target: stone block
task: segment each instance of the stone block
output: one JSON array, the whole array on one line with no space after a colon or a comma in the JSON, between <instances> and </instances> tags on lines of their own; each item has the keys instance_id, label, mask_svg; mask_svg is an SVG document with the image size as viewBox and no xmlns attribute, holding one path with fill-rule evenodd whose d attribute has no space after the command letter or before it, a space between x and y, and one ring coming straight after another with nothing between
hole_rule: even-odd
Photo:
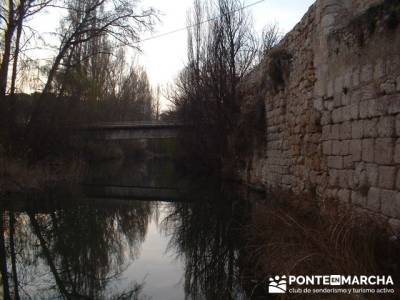
<instances>
[{"instance_id":1,"label":"stone block","mask_svg":"<svg viewBox=\"0 0 400 300\"><path fill-rule=\"evenodd\" d=\"M335 23L335 14L333 13L329 13L331 14L326 14L322 17L321 22L321 26L326 34L330 32L332 29Z\"/></svg>"},{"instance_id":2,"label":"stone block","mask_svg":"<svg viewBox=\"0 0 400 300\"><path fill-rule=\"evenodd\" d=\"M329 99L325 99L323 103L324 105L325 110L330 111L332 111L334 108L333 98L327 98Z\"/></svg>"},{"instance_id":3,"label":"stone block","mask_svg":"<svg viewBox=\"0 0 400 300\"><path fill-rule=\"evenodd\" d=\"M378 180L379 176L378 165L369 163L365 165L365 171L367 182L370 186L377 187L378 185Z\"/></svg>"},{"instance_id":4,"label":"stone block","mask_svg":"<svg viewBox=\"0 0 400 300\"><path fill-rule=\"evenodd\" d=\"M351 112L348 106L342 108L342 117L343 121L350 121L352 118Z\"/></svg>"},{"instance_id":5,"label":"stone block","mask_svg":"<svg viewBox=\"0 0 400 300\"><path fill-rule=\"evenodd\" d=\"M353 205L362 206L360 207L365 207L367 203L367 197L363 196L360 192L356 191L352 191L351 196L351 201Z\"/></svg>"},{"instance_id":6,"label":"stone block","mask_svg":"<svg viewBox=\"0 0 400 300\"><path fill-rule=\"evenodd\" d=\"M369 100L366 102L368 106L368 117L376 117L381 116L386 114L388 110L387 104L388 102L388 98L378 98L380 99L375 99Z\"/></svg>"},{"instance_id":7,"label":"stone block","mask_svg":"<svg viewBox=\"0 0 400 300\"><path fill-rule=\"evenodd\" d=\"M363 101L374 99L378 98L377 97L377 94L375 85L371 85L373 84L366 86L365 85L362 89L360 93L361 97L360 100Z\"/></svg>"},{"instance_id":8,"label":"stone block","mask_svg":"<svg viewBox=\"0 0 400 300\"><path fill-rule=\"evenodd\" d=\"M346 121L340 125L340 138L341 140L350 139L352 138L352 126L350 121Z\"/></svg>"},{"instance_id":9,"label":"stone block","mask_svg":"<svg viewBox=\"0 0 400 300\"><path fill-rule=\"evenodd\" d=\"M369 101L364 101L359 103L359 117L362 119L368 118L369 116Z\"/></svg>"},{"instance_id":10,"label":"stone block","mask_svg":"<svg viewBox=\"0 0 400 300\"><path fill-rule=\"evenodd\" d=\"M363 193L365 193L365 189L369 189L370 185L371 186L368 182L367 174L364 168L365 168L365 164L363 162L361 163L355 163L355 169L353 173L353 181L358 190L363 189Z\"/></svg>"},{"instance_id":11,"label":"stone block","mask_svg":"<svg viewBox=\"0 0 400 300\"><path fill-rule=\"evenodd\" d=\"M356 187L354 179L354 175L355 171L351 169L348 169L347 172L348 176L347 174L348 180L348 186L352 189L354 189Z\"/></svg>"},{"instance_id":12,"label":"stone block","mask_svg":"<svg viewBox=\"0 0 400 300\"><path fill-rule=\"evenodd\" d=\"M340 129L341 125L339 124L334 124L333 126L332 124L330 138L336 140L336 139L340 139Z\"/></svg>"},{"instance_id":13,"label":"stone block","mask_svg":"<svg viewBox=\"0 0 400 300\"><path fill-rule=\"evenodd\" d=\"M335 94L341 94L343 90L343 88L344 80L342 76L340 76L335 79L334 90Z\"/></svg>"},{"instance_id":14,"label":"stone block","mask_svg":"<svg viewBox=\"0 0 400 300\"><path fill-rule=\"evenodd\" d=\"M349 188L349 180L347 170L338 170L339 183L339 187L342 188Z\"/></svg>"},{"instance_id":15,"label":"stone block","mask_svg":"<svg viewBox=\"0 0 400 300\"><path fill-rule=\"evenodd\" d=\"M381 190L377 188L373 187L371 187L368 192L367 204L367 208L368 208L373 211L378 212L380 211L380 194Z\"/></svg>"},{"instance_id":16,"label":"stone block","mask_svg":"<svg viewBox=\"0 0 400 300\"><path fill-rule=\"evenodd\" d=\"M372 138L377 137L377 119L365 119L367 120L363 120L363 137Z\"/></svg>"},{"instance_id":17,"label":"stone block","mask_svg":"<svg viewBox=\"0 0 400 300\"><path fill-rule=\"evenodd\" d=\"M334 108L338 108L342 106L341 98L341 94L336 94L333 99L333 102Z\"/></svg>"},{"instance_id":18,"label":"stone block","mask_svg":"<svg viewBox=\"0 0 400 300\"><path fill-rule=\"evenodd\" d=\"M398 72L400 65L400 57L397 53L397 55L392 55L387 57L386 64L386 70L387 74L396 74L396 72Z\"/></svg>"},{"instance_id":19,"label":"stone block","mask_svg":"<svg viewBox=\"0 0 400 300\"><path fill-rule=\"evenodd\" d=\"M332 141L325 141L322 143L323 153L325 155L329 155L333 154L332 151Z\"/></svg>"},{"instance_id":20,"label":"stone block","mask_svg":"<svg viewBox=\"0 0 400 300\"><path fill-rule=\"evenodd\" d=\"M351 102L351 96L348 91L348 88L346 87L342 88L345 89L343 92L341 99L341 102L342 106L349 106Z\"/></svg>"},{"instance_id":21,"label":"stone block","mask_svg":"<svg viewBox=\"0 0 400 300\"><path fill-rule=\"evenodd\" d=\"M390 80L386 80L384 83L380 84L380 91L381 93L386 95L395 93L396 91L396 84L395 80L389 79Z\"/></svg>"},{"instance_id":22,"label":"stone block","mask_svg":"<svg viewBox=\"0 0 400 300\"><path fill-rule=\"evenodd\" d=\"M379 166L378 170L379 174L379 180L378 185L380 188L387 189L393 189L395 185L396 175L396 167L392 166Z\"/></svg>"},{"instance_id":23,"label":"stone block","mask_svg":"<svg viewBox=\"0 0 400 300\"><path fill-rule=\"evenodd\" d=\"M339 154L343 156L345 156L349 154L349 147L350 141L348 140L342 140L340 143L340 150Z\"/></svg>"},{"instance_id":24,"label":"stone block","mask_svg":"<svg viewBox=\"0 0 400 300\"><path fill-rule=\"evenodd\" d=\"M386 74L386 66L384 61L382 60L384 59L379 59L376 63L374 67L374 79L377 80L385 76Z\"/></svg>"},{"instance_id":25,"label":"stone block","mask_svg":"<svg viewBox=\"0 0 400 300\"><path fill-rule=\"evenodd\" d=\"M343 82L344 87L348 88L351 87L352 83L352 71L350 68L346 70L344 75L343 78L344 79Z\"/></svg>"},{"instance_id":26,"label":"stone block","mask_svg":"<svg viewBox=\"0 0 400 300\"><path fill-rule=\"evenodd\" d=\"M314 92L315 96L319 97L323 97L325 94L325 86L323 82L324 81L317 81L314 86Z\"/></svg>"},{"instance_id":27,"label":"stone block","mask_svg":"<svg viewBox=\"0 0 400 300\"><path fill-rule=\"evenodd\" d=\"M375 140L374 151L374 158L376 163L381 164L390 164L393 162L394 144L394 139L390 138L379 138Z\"/></svg>"},{"instance_id":28,"label":"stone block","mask_svg":"<svg viewBox=\"0 0 400 300\"><path fill-rule=\"evenodd\" d=\"M372 139L363 139L362 142L362 160L366 162L374 162L374 140Z\"/></svg>"},{"instance_id":29,"label":"stone block","mask_svg":"<svg viewBox=\"0 0 400 300\"><path fill-rule=\"evenodd\" d=\"M400 220L397 218L392 218L388 220L388 223L393 233L396 237L397 240L397 236L400 236Z\"/></svg>"},{"instance_id":30,"label":"stone block","mask_svg":"<svg viewBox=\"0 0 400 300\"><path fill-rule=\"evenodd\" d=\"M324 125L326 126L322 126L321 140L326 141L324 140L329 140L331 137L331 125Z\"/></svg>"},{"instance_id":31,"label":"stone block","mask_svg":"<svg viewBox=\"0 0 400 300\"><path fill-rule=\"evenodd\" d=\"M353 120L357 120L359 117L359 108L358 110L359 105L358 103L354 103L350 105L348 109L350 110L351 119Z\"/></svg>"},{"instance_id":32,"label":"stone block","mask_svg":"<svg viewBox=\"0 0 400 300\"><path fill-rule=\"evenodd\" d=\"M354 121L351 123L352 127L352 138L355 139L361 139L363 136L363 121L361 120L357 121Z\"/></svg>"},{"instance_id":33,"label":"stone block","mask_svg":"<svg viewBox=\"0 0 400 300\"><path fill-rule=\"evenodd\" d=\"M353 168L354 164L353 157L352 155L347 155L346 157L345 155L343 159L344 163L344 168L349 169Z\"/></svg>"},{"instance_id":34,"label":"stone block","mask_svg":"<svg viewBox=\"0 0 400 300\"><path fill-rule=\"evenodd\" d=\"M341 149L341 141L337 140L333 141L332 142L332 154L335 155L340 155Z\"/></svg>"},{"instance_id":35,"label":"stone block","mask_svg":"<svg viewBox=\"0 0 400 300\"><path fill-rule=\"evenodd\" d=\"M332 80L328 82L326 92L327 90L327 97L333 97L334 93L334 84L333 80Z\"/></svg>"},{"instance_id":36,"label":"stone block","mask_svg":"<svg viewBox=\"0 0 400 300\"><path fill-rule=\"evenodd\" d=\"M390 114L395 114L400 113L400 100L398 95L391 95L387 96L381 97L382 102L386 105L387 108L387 112Z\"/></svg>"},{"instance_id":37,"label":"stone block","mask_svg":"<svg viewBox=\"0 0 400 300\"><path fill-rule=\"evenodd\" d=\"M364 83L364 82L368 82L372 80L373 78L373 74L374 70L372 65L370 64L369 64L362 67L360 77L360 81Z\"/></svg>"},{"instance_id":38,"label":"stone block","mask_svg":"<svg viewBox=\"0 0 400 300\"><path fill-rule=\"evenodd\" d=\"M400 167L397 173L396 186L396 188L399 192L400 190Z\"/></svg>"},{"instance_id":39,"label":"stone block","mask_svg":"<svg viewBox=\"0 0 400 300\"><path fill-rule=\"evenodd\" d=\"M400 217L400 192L389 190L381 190L380 196L381 200L381 212L385 215L398 218Z\"/></svg>"},{"instance_id":40,"label":"stone block","mask_svg":"<svg viewBox=\"0 0 400 300\"><path fill-rule=\"evenodd\" d=\"M394 135L395 131L395 118L392 116L383 116L385 117L380 117L379 121L377 123L377 131L379 136L382 137L391 137Z\"/></svg>"},{"instance_id":41,"label":"stone block","mask_svg":"<svg viewBox=\"0 0 400 300\"><path fill-rule=\"evenodd\" d=\"M323 111L322 113L321 120L321 124L322 126L326 125L331 124L332 120L331 119L331 113L328 111Z\"/></svg>"},{"instance_id":42,"label":"stone block","mask_svg":"<svg viewBox=\"0 0 400 300\"><path fill-rule=\"evenodd\" d=\"M294 180L292 179L294 179L293 176L288 175L284 175L282 178L282 184L291 186L292 185Z\"/></svg>"},{"instance_id":43,"label":"stone block","mask_svg":"<svg viewBox=\"0 0 400 300\"><path fill-rule=\"evenodd\" d=\"M315 98L313 105L314 103L314 108L318 111L322 111L323 109L323 99L321 98L317 98L316 100Z\"/></svg>"},{"instance_id":44,"label":"stone block","mask_svg":"<svg viewBox=\"0 0 400 300\"><path fill-rule=\"evenodd\" d=\"M328 166L330 168L339 169L343 169L343 158L340 156L329 156L327 160Z\"/></svg>"},{"instance_id":45,"label":"stone block","mask_svg":"<svg viewBox=\"0 0 400 300\"><path fill-rule=\"evenodd\" d=\"M352 105L353 104L358 104L361 100L361 92L358 90L353 92L352 91L350 99Z\"/></svg>"},{"instance_id":46,"label":"stone block","mask_svg":"<svg viewBox=\"0 0 400 300\"><path fill-rule=\"evenodd\" d=\"M360 83L360 69L356 68L353 70L352 77L352 86L354 87L358 87Z\"/></svg>"},{"instance_id":47,"label":"stone block","mask_svg":"<svg viewBox=\"0 0 400 300\"><path fill-rule=\"evenodd\" d=\"M400 139L397 139L394 152L394 162L400 164Z\"/></svg>"},{"instance_id":48,"label":"stone block","mask_svg":"<svg viewBox=\"0 0 400 300\"><path fill-rule=\"evenodd\" d=\"M339 171L335 169L330 169L329 172L328 182L330 187L337 187L339 183Z\"/></svg>"},{"instance_id":49,"label":"stone block","mask_svg":"<svg viewBox=\"0 0 400 300\"><path fill-rule=\"evenodd\" d=\"M396 117L396 136L399 137L400 137L400 115L399 113Z\"/></svg>"},{"instance_id":50,"label":"stone block","mask_svg":"<svg viewBox=\"0 0 400 300\"><path fill-rule=\"evenodd\" d=\"M338 199L343 203L348 203L350 199L350 190L346 189L340 189L337 194Z\"/></svg>"},{"instance_id":51,"label":"stone block","mask_svg":"<svg viewBox=\"0 0 400 300\"><path fill-rule=\"evenodd\" d=\"M396 89L399 93L400 91L400 76L398 76L396 80Z\"/></svg>"},{"instance_id":52,"label":"stone block","mask_svg":"<svg viewBox=\"0 0 400 300\"><path fill-rule=\"evenodd\" d=\"M349 144L349 151L351 155L352 161L360 161L361 159L362 148L361 145L361 140L351 140Z\"/></svg>"},{"instance_id":53,"label":"stone block","mask_svg":"<svg viewBox=\"0 0 400 300\"><path fill-rule=\"evenodd\" d=\"M343 122L343 115L342 108L337 108L332 111L332 122L334 123L338 123Z\"/></svg>"}]
</instances>

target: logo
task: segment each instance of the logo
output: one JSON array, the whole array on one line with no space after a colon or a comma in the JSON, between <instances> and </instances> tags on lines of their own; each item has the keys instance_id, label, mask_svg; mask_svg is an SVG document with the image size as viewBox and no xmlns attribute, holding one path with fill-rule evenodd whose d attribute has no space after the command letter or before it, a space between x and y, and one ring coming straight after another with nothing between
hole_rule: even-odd
<instances>
[{"instance_id":1,"label":"logo","mask_svg":"<svg viewBox=\"0 0 400 300\"><path fill-rule=\"evenodd\" d=\"M287 288L287 284L286 277L285 275L281 276L270 277L269 280L268 292L272 294L279 294L286 293Z\"/></svg>"},{"instance_id":2,"label":"logo","mask_svg":"<svg viewBox=\"0 0 400 300\"><path fill-rule=\"evenodd\" d=\"M290 275L287 276L283 275L281 276L277 275L269 277L268 288L268 293L273 294L283 294L287 292L293 294L316 294L320 293L341 294L392 294L396 291L392 287L394 284L392 276L378 275L361 275L357 276L347 275L300 275L296 276Z\"/></svg>"}]
</instances>

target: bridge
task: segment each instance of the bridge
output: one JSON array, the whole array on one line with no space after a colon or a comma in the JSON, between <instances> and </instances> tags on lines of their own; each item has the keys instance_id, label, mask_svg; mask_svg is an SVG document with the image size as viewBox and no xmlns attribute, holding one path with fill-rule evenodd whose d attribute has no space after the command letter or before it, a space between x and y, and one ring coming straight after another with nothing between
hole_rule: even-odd
<instances>
[{"instance_id":1,"label":"bridge","mask_svg":"<svg viewBox=\"0 0 400 300\"><path fill-rule=\"evenodd\" d=\"M180 129L183 127L183 124L175 122L149 121L140 121L136 122L106 122L83 125L73 128L86 138L101 140L118 140L141 139L159 139L176 138Z\"/></svg>"},{"instance_id":2,"label":"bridge","mask_svg":"<svg viewBox=\"0 0 400 300\"><path fill-rule=\"evenodd\" d=\"M115 199L141 200L143 201L147 200L169 202L178 202L182 201L179 189L174 187L163 187L141 186L125 186L111 185L83 184L83 191L86 196L92 198L102 199L100 198Z\"/></svg>"}]
</instances>

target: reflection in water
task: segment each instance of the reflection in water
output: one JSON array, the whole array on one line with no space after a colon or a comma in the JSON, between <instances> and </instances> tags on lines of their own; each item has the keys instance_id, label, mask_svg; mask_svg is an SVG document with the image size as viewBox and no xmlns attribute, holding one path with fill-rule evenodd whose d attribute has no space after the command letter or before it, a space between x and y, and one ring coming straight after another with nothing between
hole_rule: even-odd
<instances>
[{"instance_id":1,"label":"reflection in water","mask_svg":"<svg viewBox=\"0 0 400 300\"><path fill-rule=\"evenodd\" d=\"M153 299L189 299L246 299L240 284L240 271L238 261L241 248L240 228L245 223L249 202L243 201L236 188L194 184L185 188L175 180L174 187L179 186L185 201L160 204L153 201L98 199L89 199L82 196L50 202L36 199L32 208L32 201L26 205L9 201L0 201L1 224L0 233L0 264L5 298L22 299L145 299L149 296ZM143 186L163 182L164 187L171 187L171 167L167 168L167 176L158 174L155 178L145 172L150 169L155 173L157 162L150 168L139 166L122 167L129 173L138 170L147 176L122 176L123 186ZM90 183L108 184L107 177L113 178L111 185L120 185L116 171L120 166L111 168L113 176L107 175L106 168L101 171L102 176L91 175ZM161 255L166 252L184 263L182 267ZM169 278L156 287L152 279L162 280L160 274ZM171 284L171 278L181 278L184 288L178 281ZM158 170L162 174L166 163L162 162ZM149 258L155 261L149 269ZM154 252L154 246L163 248ZM149 287L145 284L149 277Z\"/></svg>"},{"instance_id":2,"label":"reflection in water","mask_svg":"<svg viewBox=\"0 0 400 300\"><path fill-rule=\"evenodd\" d=\"M145 237L149 220L152 213L150 202L134 202L127 207L108 207L104 209L87 204L83 204L74 209L56 210L49 213L35 213L29 212L17 213L10 210L3 210L3 224L4 228L2 238L10 240L8 249L2 245L2 258L7 252L10 263L3 265L2 274L11 273L6 268L8 264L12 266L11 279L4 275L4 290L6 299L8 294L17 299L21 296L37 296L41 299L59 296L68 299L133 299L138 298L141 286L134 282L128 290L120 291L114 291L115 285L126 266L125 257L125 251L129 251L129 256L133 258L138 255L140 245Z\"/></svg>"},{"instance_id":3,"label":"reflection in water","mask_svg":"<svg viewBox=\"0 0 400 300\"><path fill-rule=\"evenodd\" d=\"M244 221L247 209L246 203L240 200L239 196L232 187L225 187L221 189L203 191L192 194L192 202L177 203L171 206L170 214L164 221L164 230L171 234L170 247L176 250L179 255L185 260L185 293L193 299L244 299L245 296L239 285L239 271L238 262L240 246L239 228Z\"/></svg>"}]
</instances>

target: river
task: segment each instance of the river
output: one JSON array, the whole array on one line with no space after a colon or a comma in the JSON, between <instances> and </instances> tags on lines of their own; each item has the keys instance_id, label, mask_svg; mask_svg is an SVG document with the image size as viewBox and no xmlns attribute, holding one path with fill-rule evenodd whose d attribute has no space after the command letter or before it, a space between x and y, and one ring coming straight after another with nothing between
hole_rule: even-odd
<instances>
[{"instance_id":1,"label":"river","mask_svg":"<svg viewBox=\"0 0 400 300\"><path fill-rule=\"evenodd\" d=\"M93 165L81 185L74 187L62 187L43 193L5 197L1 203L5 241L0 241L1 255L6 256L9 291L11 295L19 294L20 299L136 299L172 300L187 299L247 299L249 291L244 289L240 265L242 227L246 222L250 205L238 188L208 180L190 180L177 173L173 159L147 159L138 161L132 160L122 160Z\"/></svg>"}]
</instances>

